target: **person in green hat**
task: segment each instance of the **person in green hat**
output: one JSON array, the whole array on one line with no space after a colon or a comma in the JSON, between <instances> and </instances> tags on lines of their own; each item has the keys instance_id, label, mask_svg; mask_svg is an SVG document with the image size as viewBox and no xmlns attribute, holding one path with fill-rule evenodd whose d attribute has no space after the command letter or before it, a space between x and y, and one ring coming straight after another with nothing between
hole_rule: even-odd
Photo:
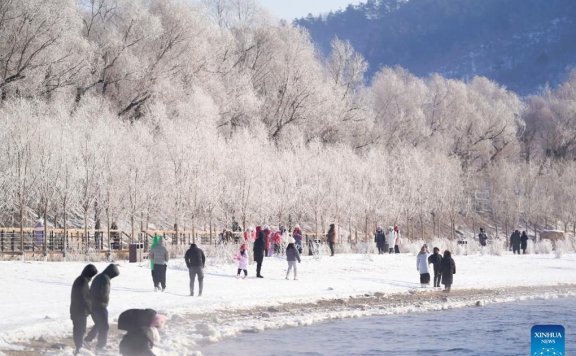
<instances>
[{"instance_id":1,"label":"person in green hat","mask_svg":"<svg viewBox=\"0 0 576 356\"><path fill-rule=\"evenodd\" d=\"M167 249L164 245L164 240L162 236L158 236L156 245L152 247L150 251L149 256L153 263L153 268L152 272L155 291L164 291L166 287L166 274L167 264L169 260L169 254Z\"/></svg>"},{"instance_id":2,"label":"person in green hat","mask_svg":"<svg viewBox=\"0 0 576 356\"><path fill-rule=\"evenodd\" d=\"M158 234L155 234L152 239L152 243L150 249L149 257L151 273L155 289L159 282L157 277L156 276L154 268L154 260L152 251L154 250L154 249L158 244L161 238Z\"/></svg>"}]
</instances>

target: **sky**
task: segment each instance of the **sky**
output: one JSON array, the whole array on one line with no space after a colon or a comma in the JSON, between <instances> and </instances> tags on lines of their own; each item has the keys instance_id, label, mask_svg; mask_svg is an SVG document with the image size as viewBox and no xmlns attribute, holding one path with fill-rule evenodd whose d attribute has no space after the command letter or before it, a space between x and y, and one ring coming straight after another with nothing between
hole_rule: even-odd
<instances>
[{"instance_id":1,"label":"sky","mask_svg":"<svg viewBox=\"0 0 576 356\"><path fill-rule=\"evenodd\" d=\"M260 4L271 12L272 15L281 19L284 19L290 22L295 18L305 17L310 13L316 16L321 13L328 13L331 9L333 11L346 8L348 4L357 4L364 1L358 0L259 0Z\"/></svg>"}]
</instances>

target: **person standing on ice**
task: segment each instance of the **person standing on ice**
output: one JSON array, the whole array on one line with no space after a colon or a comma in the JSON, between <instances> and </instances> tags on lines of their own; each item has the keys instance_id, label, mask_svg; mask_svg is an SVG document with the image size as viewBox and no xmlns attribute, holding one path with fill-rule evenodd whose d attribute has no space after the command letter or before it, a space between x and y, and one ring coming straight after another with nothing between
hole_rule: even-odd
<instances>
[{"instance_id":1,"label":"person standing on ice","mask_svg":"<svg viewBox=\"0 0 576 356\"><path fill-rule=\"evenodd\" d=\"M326 236L329 247L331 252L331 256L334 256L334 252L336 240L335 224L330 224L330 226L328 232Z\"/></svg>"},{"instance_id":2,"label":"person standing on ice","mask_svg":"<svg viewBox=\"0 0 576 356\"><path fill-rule=\"evenodd\" d=\"M285 279L289 280L289 274L292 268L294 269L294 280L297 280L297 266L296 261L300 264L301 260L298 252L293 241L290 241L287 246L286 251L286 256L288 264L288 268Z\"/></svg>"},{"instance_id":3,"label":"person standing on ice","mask_svg":"<svg viewBox=\"0 0 576 356\"><path fill-rule=\"evenodd\" d=\"M453 281L453 275L456 274L456 269L455 262L451 256L451 251L445 250L442 260L440 270L442 277L442 283L445 287L445 292L450 292Z\"/></svg>"},{"instance_id":4,"label":"person standing on ice","mask_svg":"<svg viewBox=\"0 0 576 356\"><path fill-rule=\"evenodd\" d=\"M196 276L198 277L199 289L198 296L202 296L203 288L203 283L204 275L203 270L205 266L205 260L206 260L204 252L193 242L188 249L185 254L185 262L187 267L189 271L189 276L190 280L189 284L190 292L190 296L194 296L194 287Z\"/></svg>"},{"instance_id":5,"label":"person standing on ice","mask_svg":"<svg viewBox=\"0 0 576 356\"><path fill-rule=\"evenodd\" d=\"M261 271L262 263L264 258L265 250L265 232L262 230L260 230L260 226L257 226L256 229L257 234L256 239L254 243L253 248L254 259L256 263L256 274L257 278L265 278L261 275Z\"/></svg>"},{"instance_id":6,"label":"person standing on ice","mask_svg":"<svg viewBox=\"0 0 576 356\"><path fill-rule=\"evenodd\" d=\"M73 325L73 338L76 349L74 354L78 354L83 344L84 336L86 332L87 317L91 312L91 304L89 284L90 280L98 273L96 267L92 264L88 264L82 271L80 276L76 278L72 285L70 311L70 314Z\"/></svg>"},{"instance_id":7,"label":"person standing on ice","mask_svg":"<svg viewBox=\"0 0 576 356\"><path fill-rule=\"evenodd\" d=\"M441 276L441 272L440 272L442 260L442 255L438 252L440 251L438 247L434 247L433 252L433 254L428 257L428 263L433 265L434 277L434 287L440 287Z\"/></svg>"},{"instance_id":8,"label":"person standing on ice","mask_svg":"<svg viewBox=\"0 0 576 356\"><path fill-rule=\"evenodd\" d=\"M378 254L383 254L385 251L385 243L386 241L385 234L381 226L378 226L375 233L375 237L374 240L376 244L378 250Z\"/></svg>"},{"instance_id":9,"label":"person standing on ice","mask_svg":"<svg viewBox=\"0 0 576 356\"><path fill-rule=\"evenodd\" d=\"M388 227L387 238L387 242L389 249L389 254L391 254L394 252L394 248L396 244L396 240L397 236L392 226L390 226Z\"/></svg>"},{"instance_id":10,"label":"person standing on ice","mask_svg":"<svg viewBox=\"0 0 576 356\"><path fill-rule=\"evenodd\" d=\"M420 274L420 283L422 288L424 288L428 285L430 280L430 276L428 266L428 250L426 245L424 244L421 248L420 252L417 256L417 269Z\"/></svg>"},{"instance_id":11,"label":"person standing on ice","mask_svg":"<svg viewBox=\"0 0 576 356\"><path fill-rule=\"evenodd\" d=\"M166 274L167 264L169 260L169 254L167 249L164 245L164 240L162 237L158 237L157 245L150 249L149 257L153 262L153 277L155 277L154 284L154 290L156 291L160 290L164 291L166 287Z\"/></svg>"},{"instance_id":12,"label":"person standing on ice","mask_svg":"<svg viewBox=\"0 0 576 356\"><path fill-rule=\"evenodd\" d=\"M107 308L109 303L111 278L112 279L119 275L119 268L114 264L109 264L104 271L95 277L90 287L91 307L91 314L94 325L84 340L89 343L97 336L98 338L96 348L98 349L102 349L106 346L109 327L108 318L108 312Z\"/></svg>"},{"instance_id":13,"label":"person standing on ice","mask_svg":"<svg viewBox=\"0 0 576 356\"><path fill-rule=\"evenodd\" d=\"M299 225L297 224L296 224L292 233L292 236L295 242L295 245L298 250L298 251L301 255L302 251L302 231Z\"/></svg>"},{"instance_id":14,"label":"person standing on ice","mask_svg":"<svg viewBox=\"0 0 576 356\"><path fill-rule=\"evenodd\" d=\"M521 245L522 253L525 254L526 254L527 245L528 237L526 233L526 231L523 231L520 239L521 241Z\"/></svg>"},{"instance_id":15,"label":"person standing on ice","mask_svg":"<svg viewBox=\"0 0 576 356\"><path fill-rule=\"evenodd\" d=\"M238 261L238 268L236 278L240 278L241 272L245 273L243 278L246 278L248 273L247 270L248 265L249 261L249 255L245 244L240 245L240 249L239 253L237 257Z\"/></svg>"}]
</instances>

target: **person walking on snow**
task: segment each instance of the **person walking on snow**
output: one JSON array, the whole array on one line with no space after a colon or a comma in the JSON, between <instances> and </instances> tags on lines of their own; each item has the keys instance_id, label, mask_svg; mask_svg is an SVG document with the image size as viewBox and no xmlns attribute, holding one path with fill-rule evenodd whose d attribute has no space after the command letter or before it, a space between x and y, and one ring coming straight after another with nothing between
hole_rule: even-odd
<instances>
[{"instance_id":1,"label":"person walking on snow","mask_svg":"<svg viewBox=\"0 0 576 356\"><path fill-rule=\"evenodd\" d=\"M442 255L438 252L440 251L438 247L434 247L433 252L433 254L428 257L428 263L433 265L434 277L434 287L440 287L441 277L441 272L440 272L442 260Z\"/></svg>"},{"instance_id":2,"label":"person walking on snow","mask_svg":"<svg viewBox=\"0 0 576 356\"><path fill-rule=\"evenodd\" d=\"M389 226L388 229L387 238L387 242L389 249L389 254L391 254L394 252L394 248L396 244L396 238L397 236L392 226Z\"/></svg>"},{"instance_id":3,"label":"person walking on snow","mask_svg":"<svg viewBox=\"0 0 576 356\"><path fill-rule=\"evenodd\" d=\"M520 254L521 238L520 232L517 230L515 230L512 234L510 240L510 244L514 254Z\"/></svg>"},{"instance_id":4,"label":"person walking on snow","mask_svg":"<svg viewBox=\"0 0 576 356\"><path fill-rule=\"evenodd\" d=\"M455 262L451 256L451 251L445 250L442 260L440 269L442 276L442 282L445 286L445 292L450 292L453 281L453 275L456 274L456 269Z\"/></svg>"},{"instance_id":5,"label":"person walking on snow","mask_svg":"<svg viewBox=\"0 0 576 356\"><path fill-rule=\"evenodd\" d=\"M285 279L289 279L289 274L292 268L294 269L294 280L297 280L297 266L296 261L301 262L301 260L298 251L295 246L294 242L290 242L287 247L286 250L286 256L288 264L288 268Z\"/></svg>"},{"instance_id":6,"label":"person walking on snow","mask_svg":"<svg viewBox=\"0 0 576 356\"><path fill-rule=\"evenodd\" d=\"M169 260L169 254L167 249L164 245L164 239L161 237L159 237L156 246L150 249L149 257L153 262L153 277L155 277L154 284L155 291L161 290L164 291L166 287L166 274L167 264Z\"/></svg>"},{"instance_id":7,"label":"person walking on snow","mask_svg":"<svg viewBox=\"0 0 576 356\"><path fill-rule=\"evenodd\" d=\"M327 242L328 242L331 253L331 256L334 256L334 251L336 239L335 226L335 224L330 224L329 230L326 236L327 238Z\"/></svg>"},{"instance_id":8,"label":"person walking on snow","mask_svg":"<svg viewBox=\"0 0 576 356\"><path fill-rule=\"evenodd\" d=\"M526 254L527 245L528 237L526 233L526 231L523 231L520 239L521 241L521 245L522 253L525 254Z\"/></svg>"},{"instance_id":9,"label":"person walking on snow","mask_svg":"<svg viewBox=\"0 0 576 356\"><path fill-rule=\"evenodd\" d=\"M240 245L240 249L239 253L237 257L238 261L238 268L236 278L240 278L240 275L243 270L244 273L244 277L242 278L246 278L248 273L247 270L248 265L249 261L249 257L247 249L245 244Z\"/></svg>"},{"instance_id":10,"label":"person walking on snow","mask_svg":"<svg viewBox=\"0 0 576 356\"><path fill-rule=\"evenodd\" d=\"M385 251L385 243L386 241L385 234L381 226L378 226L375 233L375 237L374 240L376 244L378 250L378 254L383 254Z\"/></svg>"},{"instance_id":11,"label":"person walking on snow","mask_svg":"<svg viewBox=\"0 0 576 356\"><path fill-rule=\"evenodd\" d=\"M154 286L155 291L157 290L156 286L158 285L158 279L156 275L156 273L154 269L154 260L150 254L149 255L150 268ZM155 234L152 239L152 243L150 247L150 251L152 251L157 246L159 242L162 237L157 234Z\"/></svg>"},{"instance_id":12,"label":"person walking on snow","mask_svg":"<svg viewBox=\"0 0 576 356\"><path fill-rule=\"evenodd\" d=\"M70 311L70 315L73 325L73 338L76 349L74 353L78 354L83 345L83 341L86 330L87 318L91 311L91 304L89 284L90 280L98 273L96 267L92 264L88 264L82 271L80 276L76 278L72 285Z\"/></svg>"},{"instance_id":13,"label":"person walking on snow","mask_svg":"<svg viewBox=\"0 0 576 356\"><path fill-rule=\"evenodd\" d=\"M89 343L97 336L97 349L102 349L106 346L109 328L108 317L108 312L107 308L109 303L110 291L110 284L112 279L119 275L119 268L114 264L109 264L104 271L95 277L90 287L91 307L91 314L94 325L84 340Z\"/></svg>"},{"instance_id":14,"label":"person walking on snow","mask_svg":"<svg viewBox=\"0 0 576 356\"><path fill-rule=\"evenodd\" d=\"M295 241L295 245L297 248L299 253L302 253L302 231L299 225L297 223L297 226L296 224L292 233L292 236Z\"/></svg>"},{"instance_id":15,"label":"person walking on snow","mask_svg":"<svg viewBox=\"0 0 576 356\"><path fill-rule=\"evenodd\" d=\"M426 287L429 283L430 277L428 266L428 253L427 246L423 245L417 257L417 269L420 273L420 283L422 288Z\"/></svg>"},{"instance_id":16,"label":"person walking on snow","mask_svg":"<svg viewBox=\"0 0 576 356\"><path fill-rule=\"evenodd\" d=\"M203 251L193 242L185 254L185 262L189 271L189 276L190 280L189 284L190 292L190 296L194 296L194 287L196 276L198 277L199 291L198 296L202 296L203 288L203 283L204 275L203 270L205 266L205 255Z\"/></svg>"},{"instance_id":17,"label":"person walking on snow","mask_svg":"<svg viewBox=\"0 0 576 356\"><path fill-rule=\"evenodd\" d=\"M264 258L265 250L265 232L262 230L260 230L260 226L256 227L257 234L256 239L253 246L253 251L254 259L256 263L256 274L257 278L265 278L261 275L261 271L262 263Z\"/></svg>"}]
</instances>

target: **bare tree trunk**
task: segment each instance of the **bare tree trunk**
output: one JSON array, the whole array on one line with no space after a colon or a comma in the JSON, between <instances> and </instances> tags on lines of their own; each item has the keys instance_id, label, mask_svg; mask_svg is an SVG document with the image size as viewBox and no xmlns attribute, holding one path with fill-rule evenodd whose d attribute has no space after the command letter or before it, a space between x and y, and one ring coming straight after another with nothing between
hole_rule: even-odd
<instances>
[{"instance_id":1,"label":"bare tree trunk","mask_svg":"<svg viewBox=\"0 0 576 356\"><path fill-rule=\"evenodd\" d=\"M365 243L368 241L366 241L368 234L368 214L366 211L365 216L365 232L364 241Z\"/></svg>"},{"instance_id":2,"label":"bare tree trunk","mask_svg":"<svg viewBox=\"0 0 576 356\"><path fill-rule=\"evenodd\" d=\"M23 224L24 219L23 215L24 213L23 204L20 204L19 211L19 219L20 239L20 250L22 254L22 258L24 255L24 243Z\"/></svg>"},{"instance_id":3,"label":"bare tree trunk","mask_svg":"<svg viewBox=\"0 0 576 356\"><path fill-rule=\"evenodd\" d=\"M88 253L89 243L88 233L87 222L87 209L84 209L84 229L85 249L85 253Z\"/></svg>"},{"instance_id":4,"label":"bare tree trunk","mask_svg":"<svg viewBox=\"0 0 576 356\"><path fill-rule=\"evenodd\" d=\"M43 211L43 217L44 225L43 232L44 236L43 246L44 244L43 255L46 256L47 256L47 249L48 251L47 244L48 241L47 236L47 214L48 206L47 201L44 202Z\"/></svg>"}]
</instances>

